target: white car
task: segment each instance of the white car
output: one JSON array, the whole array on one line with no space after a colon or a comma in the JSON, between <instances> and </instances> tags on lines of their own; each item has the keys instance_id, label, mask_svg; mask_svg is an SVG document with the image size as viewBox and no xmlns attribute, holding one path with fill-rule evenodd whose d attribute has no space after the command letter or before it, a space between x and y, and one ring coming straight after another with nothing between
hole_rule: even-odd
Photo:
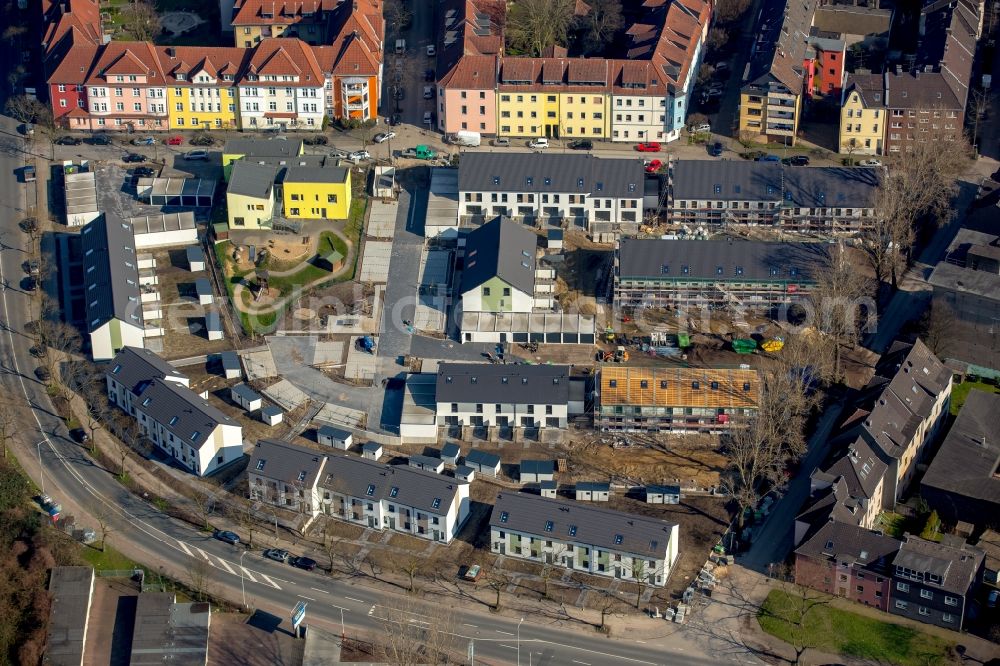
<instances>
[{"instance_id":1,"label":"white car","mask_svg":"<svg viewBox=\"0 0 1000 666\"><path fill-rule=\"evenodd\" d=\"M868 167L879 167L883 165L879 160L875 159L868 159L860 162L858 165Z\"/></svg>"},{"instance_id":2,"label":"white car","mask_svg":"<svg viewBox=\"0 0 1000 666\"><path fill-rule=\"evenodd\" d=\"M435 45L431 44L426 47L426 53L428 57L434 57L436 54L436 49Z\"/></svg>"},{"instance_id":3,"label":"white car","mask_svg":"<svg viewBox=\"0 0 1000 666\"><path fill-rule=\"evenodd\" d=\"M423 117L423 124L429 125L433 124L433 117L431 111L425 111Z\"/></svg>"},{"instance_id":4,"label":"white car","mask_svg":"<svg viewBox=\"0 0 1000 666\"><path fill-rule=\"evenodd\" d=\"M534 149L545 149L549 147L549 143L547 138L544 137L540 137L533 140L528 143L528 147Z\"/></svg>"},{"instance_id":5,"label":"white car","mask_svg":"<svg viewBox=\"0 0 1000 666\"><path fill-rule=\"evenodd\" d=\"M373 139L375 143L380 144L396 137L396 133L391 131L388 132L380 133L376 135Z\"/></svg>"},{"instance_id":6,"label":"white car","mask_svg":"<svg viewBox=\"0 0 1000 666\"><path fill-rule=\"evenodd\" d=\"M711 132L711 128L710 124L706 123L696 125L692 125L689 129L689 133L698 133Z\"/></svg>"},{"instance_id":7,"label":"white car","mask_svg":"<svg viewBox=\"0 0 1000 666\"><path fill-rule=\"evenodd\" d=\"M362 161L371 159L369 152L365 150L352 152L348 155L348 159L356 163Z\"/></svg>"},{"instance_id":8,"label":"white car","mask_svg":"<svg viewBox=\"0 0 1000 666\"><path fill-rule=\"evenodd\" d=\"M423 99L431 99L434 97L433 86L424 86L423 91Z\"/></svg>"}]
</instances>

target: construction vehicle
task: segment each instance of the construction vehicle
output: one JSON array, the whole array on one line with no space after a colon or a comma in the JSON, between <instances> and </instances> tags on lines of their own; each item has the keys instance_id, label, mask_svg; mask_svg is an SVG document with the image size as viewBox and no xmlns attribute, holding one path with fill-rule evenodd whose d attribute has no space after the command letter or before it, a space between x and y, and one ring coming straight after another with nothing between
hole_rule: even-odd
<instances>
[{"instance_id":1,"label":"construction vehicle","mask_svg":"<svg viewBox=\"0 0 1000 666\"><path fill-rule=\"evenodd\" d=\"M738 354L751 354L757 349L757 344L755 340L747 338L737 338L732 343L732 349Z\"/></svg>"},{"instance_id":2,"label":"construction vehicle","mask_svg":"<svg viewBox=\"0 0 1000 666\"><path fill-rule=\"evenodd\" d=\"M357 350L365 352L374 355L376 346L373 336L362 336L357 339L355 345Z\"/></svg>"},{"instance_id":3,"label":"construction vehicle","mask_svg":"<svg viewBox=\"0 0 1000 666\"><path fill-rule=\"evenodd\" d=\"M783 337L778 336L765 340L761 345L761 349L769 353L775 353L781 351L784 345Z\"/></svg>"},{"instance_id":4,"label":"construction vehicle","mask_svg":"<svg viewBox=\"0 0 1000 666\"><path fill-rule=\"evenodd\" d=\"M618 346L614 353L613 357L613 361L617 363L621 363L628 362L630 357L628 351L622 346Z\"/></svg>"},{"instance_id":5,"label":"construction vehicle","mask_svg":"<svg viewBox=\"0 0 1000 666\"><path fill-rule=\"evenodd\" d=\"M407 158L411 158L423 160L431 160L437 158L437 153L426 145L417 145L416 147L407 149L402 152L401 156Z\"/></svg>"}]
</instances>

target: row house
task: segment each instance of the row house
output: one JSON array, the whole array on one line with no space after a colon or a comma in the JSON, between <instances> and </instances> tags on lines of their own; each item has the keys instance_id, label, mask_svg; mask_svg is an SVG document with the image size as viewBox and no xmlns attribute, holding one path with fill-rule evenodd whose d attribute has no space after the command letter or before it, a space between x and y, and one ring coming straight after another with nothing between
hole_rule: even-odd
<instances>
[{"instance_id":1,"label":"row house","mask_svg":"<svg viewBox=\"0 0 1000 666\"><path fill-rule=\"evenodd\" d=\"M377 120L383 70L385 27L380 0L353 0L338 3L330 17L330 37L320 46L314 49L319 64L326 77L324 102L327 115L331 118L362 120Z\"/></svg>"},{"instance_id":2,"label":"row house","mask_svg":"<svg viewBox=\"0 0 1000 666\"><path fill-rule=\"evenodd\" d=\"M244 49L225 47L156 47L166 76L170 129L233 129L239 127L237 102L237 77L242 70L250 52Z\"/></svg>"},{"instance_id":3,"label":"row house","mask_svg":"<svg viewBox=\"0 0 1000 666\"><path fill-rule=\"evenodd\" d=\"M570 387L569 366L549 365L527 366L498 364L442 363L439 367L436 380L436 422L441 426L470 426L474 428L525 429L566 428L570 413Z\"/></svg>"},{"instance_id":4,"label":"row house","mask_svg":"<svg viewBox=\"0 0 1000 666\"><path fill-rule=\"evenodd\" d=\"M884 75L865 72L848 74L841 98L841 107L838 152L854 155L880 155L884 153L887 111L884 101Z\"/></svg>"},{"instance_id":5,"label":"row house","mask_svg":"<svg viewBox=\"0 0 1000 666\"><path fill-rule=\"evenodd\" d=\"M71 125L73 129L96 130L100 129L117 130L133 129L137 131L167 130L169 126L165 76L155 48L152 44L143 42L121 42L113 41L103 48L92 65L85 81L87 105L87 116L81 116L83 127Z\"/></svg>"},{"instance_id":6,"label":"row house","mask_svg":"<svg viewBox=\"0 0 1000 666\"><path fill-rule=\"evenodd\" d=\"M343 454L328 457L319 484L323 514L374 529L396 531L443 544L450 543L458 534L470 513L469 484L452 478L406 466L387 465L363 458Z\"/></svg>"},{"instance_id":7,"label":"row house","mask_svg":"<svg viewBox=\"0 0 1000 666\"><path fill-rule=\"evenodd\" d=\"M628 581L640 581L653 587L664 587L671 574L679 552L679 526L674 523L568 501L524 493L504 492L498 494L490 516L490 547L492 553L561 567L568 570Z\"/></svg>"},{"instance_id":8,"label":"row house","mask_svg":"<svg viewBox=\"0 0 1000 666\"><path fill-rule=\"evenodd\" d=\"M807 56L810 47L807 40L818 0L799 2L792 0L766 0L763 4L754 29L756 39L740 93L739 132L771 142L795 145L803 112Z\"/></svg>"},{"instance_id":9,"label":"row house","mask_svg":"<svg viewBox=\"0 0 1000 666\"><path fill-rule=\"evenodd\" d=\"M318 484L323 474L327 460L325 455L313 449L277 440L259 440L253 449L247 469L249 493L252 499L307 516L310 521L322 512L321 496Z\"/></svg>"},{"instance_id":10,"label":"row house","mask_svg":"<svg viewBox=\"0 0 1000 666\"><path fill-rule=\"evenodd\" d=\"M616 249L613 269L615 302L619 308L689 308L738 307L756 311L763 311L805 299L816 282L816 271L829 260L826 245L820 243L768 242L725 239L715 240L686 240L623 238Z\"/></svg>"},{"instance_id":11,"label":"row house","mask_svg":"<svg viewBox=\"0 0 1000 666\"><path fill-rule=\"evenodd\" d=\"M811 235L857 235L873 223L875 194L883 176L881 169L866 167L789 167L777 162L679 160L674 164L673 177L668 185L666 206L669 223L693 226L719 226L735 224L753 226L776 226L783 231L807 233Z\"/></svg>"},{"instance_id":12,"label":"row house","mask_svg":"<svg viewBox=\"0 0 1000 666\"><path fill-rule=\"evenodd\" d=\"M166 361L150 350L139 347L126 346L121 349L110 362L105 372L106 386L109 401L134 417L135 413L133 397L141 392L140 385L155 378L191 387L189 379Z\"/></svg>"},{"instance_id":13,"label":"row house","mask_svg":"<svg viewBox=\"0 0 1000 666\"><path fill-rule=\"evenodd\" d=\"M536 299L536 269L537 236L531 229L505 218L497 218L470 231L465 237L464 261L459 288L463 312L518 313L533 312L543 299L547 304L549 294L538 294L542 298Z\"/></svg>"},{"instance_id":14,"label":"row house","mask_svg":"<svg viewBox=\"0 0 1000 666\"><path fill-rule=\"evenodd\" d=\"M757 371L750 369L669 368L651 368L604 365L600 372L594 417L595 428L605 431L647 432L719 432L744 422L756 413L760 387Z\"/></svg>"},{"instance_id":15,"label":"row house","mask_svg":"<svg viewBox=\"0 0 1000 666\"><path fill-rule=\"evenodd\" d=\"M329 20L334 8L341 4L334 0L233 0L231 24L234 35L235 45L242 47L252 47L271 37L296 37L310 44L319 45L327 42Z\"/></svg>"},{"instance_id":16,"label":"row house","mask_svg":"<svg viewBox=\"0 0 1000 666\"><path fill-rule=\"evenodd\" d=\"M256 47L238 84L241 125L246 130L259 130L279 127L301 129L321 129L325 111L324 100L325 79L313 50L302 41L290 39L272 39L261 43Z\"/></svg>"},{"instance_id":17,"label":"row house","mask_svg":"<svg viewBox=\"0 0 1000 666\"><path fill-rule=\"evenodd\" d=\"M472 152L463 155L458 178L458 215L460 221L481 219L503 216L529 224L564 222L593 234L617 231L624 226L635 229L642 220L645 177L641 161L632 159L602 159L589 154L478 153Z\"/></svg>"},{"instance_id":18,"label":"row house","mask_svg":"<svg viewBox=\"0 0 1000 666\"><path fill-rule=\"evenodd\" d=\"M892 562L892 583L890 613L953 630L961 629L969 612L972 596L981 578L985 555L983 551L963 543L937 543L906 534Z\"/></svg>"}]
</instances>

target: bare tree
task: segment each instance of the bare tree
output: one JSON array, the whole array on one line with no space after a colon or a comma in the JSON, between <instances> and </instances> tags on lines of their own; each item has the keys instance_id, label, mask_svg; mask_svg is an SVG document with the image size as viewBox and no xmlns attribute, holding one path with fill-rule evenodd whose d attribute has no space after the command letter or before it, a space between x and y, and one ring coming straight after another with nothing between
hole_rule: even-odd
<instances>
[{"instance_id":1,"label":"bare tree","mask_svg":"<svg viewBox=\"0 0 1000 666\"><path fill-rule=\"evenodd\" d=\"M508 41L514 49L530 56L540 57L547 47L565 44L570 26L573 20L575 5L574 0L520 0L509 9L505 30Z\"/></svg>"},{"instance_id":2,"label":"bare tree","mask_svg":"<svg viewBox=\"0 0 1000 666\"><path fill-rule=\"evenodd\" d=\"M620 614L623 610L621 601L615 594L608 590L602 590L600 599L598 605L598 609L601 614L599 629L604 632L608 632L607 620L609 616Z\"/></svg>"},{"instance_id":3,"label":"bare tree","mask_svg":"<svg viewBox=\"0 0 1000 666\"><path fill-rule=\"evenodd\" d=\"M720 22L731 22L739 20L751 5L750 0L720 0L716 5L716 16Z\"/></svg>"},{"instance_id":4,"label":"bare tree","mask_svg":"<svg viewBox=\"0 0 1000 666\"><path fill-rule=\"evenodd\" d=\"M405 6L401 0L396 0L384 3L384 15L386 23L390 26L394 27L398 31L404 26L409 24L412 18L412 12Z\"/></svg>"},{"instance_id":5,"label":"bare tree","mask_svg":"<svg viewBox=\"0 0 1000 666\"><path fill-rule=\"evenodd\" d=\"M111 514L107 506L102 504L94 516L97 523L100 534L100 547L101 553L105 551L107 538L113 533L114 528L111 522Z\"/></svg>"},{"instance_id":6,"label":"bare tree","mask_svg":"<svg viewBox=\"0 0 1000 666\"><path fill-rule=\"evenodd\" d=\"M561 572L562 568L560 561L566 551L565 544L554 542L551 552L545 554L544 562L540 575L543 585L543 598L549 598L549 586L551 579L557 576Z\"/></svg>"},{"instance_id":7,"label":"bare tree","mask_svg":"<svg viewBox=\"0 0 1000 666\"><path fill-rule=\"evenodd\" d=\"M579 17L578 22L585 31L584 42L585 46L584 50L588 53L598 52L606 45L611 42L622 24L622 8L620 0L588 0L589 12L584 16Z\"/></svg>"},{"instance_id":8,"label":"bare tree","mask_svg":"<svg viewBox=\"0 0 1000 666\"><path fill-rule=\"evenodd\" d=\"M5 109L8 114L15 119L23 123L29 123L34 124L38 118L45 114L48 110L47 106L32 96L26 95L18 95L9 98L6 103Z\"/></svg>"},{"instance_id":9,"label":"bare tree","mask_svg":"<svg viewBox=\"0 0 1000 666\"><path fill-rule=\"evenodd\" d=\"M236 523L247 538L247 547L253 549L253 542L254 532L257 527L257 520L254 509L254 501L244 496L234 494L226 505L225 510L228 517Z\"/></svg>"},{"instance_id":10,"label":"bare tree","mask_svg":"<svg viewBox=\"0 0 1000 666\"><path fill-rule=\"evenodd\" d=\"M122 7L119 18L122 29L127 32L137 41L151 41L161 33L162 26L160 17L154 5L146 0L133 0Z\"/></svg>"},{"instance_id":11,"label":"bare tree","mask_svg":"<svg viewBox=\"0 0 1000 666\"><path fill-rule=\"evenodd\" d=\"M934 354L942 358L952 351L953 328L957 315L953 308L941 298L933 298L930 307L924 314L920 324L921 337Z\"/></svg>"},{"instance_id":12,"label":"bare tree","mask_svg":"<svg viewBox=\"0 0 1000 666\"><path fill-rule=\"evenodd\" d=\"M486 572L485 579L488 585L495 593L495 597L494 610L501 610L502 594L511 582L511 576L499 566L495 565Z\"/></svg>"},{"instance_id":13,"label":"bare tree","mask_svg":"<svg viewBox=\"0 0 1000 666\"><path fill-rule=\"evenodd\" d=\"M446 609L436 606L432 609L419 604L392 596L380 604L386 614L382 621L384 630L378 656L387 663L406 666L421 664L441 664L453 662L458 646L455 636L455 622L452 614Z\"/></svg>"},{"instance_id":14,"label":"bare tree","mask_svg":"<svg viewBox=\"0 0 1000 666\"><path fill-rule=\"evenodd\" d=\"M16 425L15 414L19 407L6 387L0 387L0 447L2 447L2 457L7 458L7 452L8 444L13 437L16 431Z\"/></svg>"},{"instance_id":15,"label":"bare tree","mask_svg":"<svg viewBox=\"0 0 1000 666\"><path fill-rule=\"evenodd\" d=\"M336 549L340 539L336 532L336 528L334 520L326 517L323 532L323 549L329 561L329 572L332 576L334 572Z\"/></svg>"},{"instance_id":16,"label":"bare tree","mask_svg":"<svg viewBox=\"0 0 1000 666\"><path fill-rule=\"evenodd\" d=\"M205 601L210 598L212 585L213 569L207 561L193 556L187 568L187 581L195 597L199 601Z\"/></svg>"},{"instance_id":17,"label":"bare tree","mask_svg":"<svg viewBox=\"0 0 1000 666\"><path fill-rule=\"evenodd\" d=\"M408 591L413 594L416 591L415 584L415 579L427 568L427 562L422 555L414 553L410 553L405 555L399 565L400 570L406 574L408 578Z\"/></svg>"},{"instance_id":18,"label":"bare tree","mask_svg":"<svg viewBox=\"0 0 1000 666\"><path fill-rule=\"evenodd\" d=\"M142 447L139 441L142 437L141 429L135 418L121 411L116 411L112 417L112 430L115 435L112 439L117 457L119 470L118 475L119 479L123 481L127 478L126 464L129 457L134 451L139 451Z\"/></svg>"},{"instance_id":19,"label":"bare tree","mask_svg":"<svg viewBox=\"0 0 1000 666\"><path fill-rule=\"evenodd\" d=\"M189 488L189 494L197 514L202 524L202 529L207 530L211 529L210 517L212 516L217 500L215 495L200 484L194 483Z\"/></svg>"}]
</instances>

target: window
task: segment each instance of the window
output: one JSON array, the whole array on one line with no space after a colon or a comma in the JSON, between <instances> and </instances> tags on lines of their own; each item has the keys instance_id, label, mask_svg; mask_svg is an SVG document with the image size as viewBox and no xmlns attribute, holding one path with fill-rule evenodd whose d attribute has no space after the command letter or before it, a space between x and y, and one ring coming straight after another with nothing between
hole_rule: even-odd
<instances>
[{"instance_id":1,"label":"window","mask_svg":"<svg viewBox=\"0 0 1000 666\"><path fill-rule=\"evenodd\" d=\"M908 605L906 601L897 600L895 603L895 607L898 609L903 610L907 609Z\"/></svg>"},{"instance_id":2,"label":"window","mask_svg":"<svg viewBox=\"0 0 1000 666\"><path fill-rule=\"evenodd\" d=\"M490 287L483 287L483 291L482 295L485 296L490 296L491 292Z\"/></svg>"},{"instance_id":3,"label":"window","mask_svg":"<svg viewBox=\"0 0 1000 666\"><path fill-rule=\"evenodd\" d=\"M921 589L920 592L920 597L924 599L933 599L933 592L929 590L925 589Z\"/></svg>"},{"instance_id":4,"label":"window","mask_svg":"<svg viewBox=\"0 0 1000 666\"><path fill-rule=\"evenodd\" d=\"M574 537L576 536L577 532L577 526L575 525L570 525L568 530L569 536Z\"/></svg>"},{"instance_id":5,"label":"window","mask_svg":"<svg viewBox=\"0 0 1000 666\"><path fill-rule=\"evenodd\" d=\"M304 482L306 477L307 473L306 471L300 471L298 478L297 477L298 482Z\"/></svg>"},{"instance_id":6,"label":"window","mask_svg":"<svg viewBox=\"0 0 1000 666\"><path fill-rule=\"evenodd\" d=\"M952 615L948 613L943 613L942 616L942 620L945 622L951 623L955 620L954 619Z\"/></svg>"},{"instance_id":7,"label":"window","mask_svg":"<svg viewBox=\"0 0 1000 666\"><path fill-rule=\"evenodd\" d=\"M909 592L909 585L906 583L901 582L897 582L896 587L897 590L901 592Z\"/></svg>"},{"instance_id":8,"label":"window","mask_svg":"<svg viewBox=\"0 0 1000 666\"><path fill-rule=\"evenodd\" d=\"M944 601L946 605L953 606L957 606L958 602L958 599L954 597L949 596L945 596Z\"/></svg>"},{"instance_id":9,"label":"window","mask_svg":"<svg viewBox=\"0 0 1000 666\"><path fill-rule=\"evenodd\" d=\"M922 606L921 605L918 609L918 611L919 615L924 616L928 616L929 612L927 608Z\"/></svg>"},{"instance_id":10,"label":"window","mask_svg":"<svg viewBox=\"0 0 1000 666\"><path fill-rule=\"evenodd\" d=\"M439 509L441 504L441 499L439 498L434 498L432 502L432 508L435 509Z\"/></svg>"},{"instance_id":11,"label":"window","mask_svg":"<svg viewBox=\"0 0 1000 666\"><path fill-rule=\"evenodd\" d=\"M616 534L614 538L614 543L617 545L621 545L623 541L623 535L619 534Z\"/></svg>"},{"instance_id":12,"label":"window","mask_svg":"<svg viewBox=\"0 0 1000 666\"><path fill-rule=\"evenodd\" d=\"M266 459L261 459L257 461L256 470L260 471L263 470L266 463Z\"/></svg>"}]
</instances>

